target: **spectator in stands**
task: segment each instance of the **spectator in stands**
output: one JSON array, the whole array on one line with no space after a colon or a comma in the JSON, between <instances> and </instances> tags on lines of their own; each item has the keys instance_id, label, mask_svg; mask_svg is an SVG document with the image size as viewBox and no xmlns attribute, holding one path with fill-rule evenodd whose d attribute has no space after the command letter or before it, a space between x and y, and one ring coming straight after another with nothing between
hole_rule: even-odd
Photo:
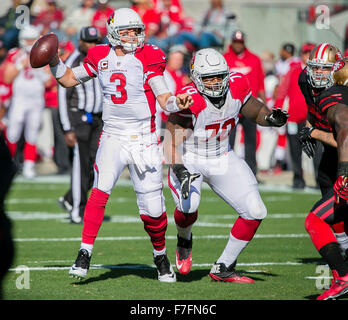
<instances>
[{"instance_id":1,"label":"spectator in stands","mask_svg":"<svg viewBox=\"0 0 348 320\"><path fill-rule=\"evenodd\" d=\"M131 8L132 9L138 13L143 22L145 26L145 30L146 34L145 41L148 42L148 39L154 36L158 33L160 24L160 15L158 11L154 9L152 0L131 0L132 5Z\"/></svg>"},{"instance_id":2,"label":"spectator in stands","mask_svg":"<svg viewBox=\"0 0 348 320\"><path fill-rule=\"evenodd\" d=\"M264 81L264 74L261 59L247 48L245 42L245 35L241 30L236 30L232 36L232 41L228 48L228 49L224 56L231 71L239 72L245 75L249 81L251 90L253 96L261 99L266 104ZM239 120L243 127L244 139L244 154L245 160L255 175L257 171L256 154L256 124L248 119L243 117ZM230 143L232 149L235 143L236 129L230 134Z\"/></svg>"},{"instance_id":3,"label":"spectator in stands","mask_svg":"<svg viewBox=\"0 0 348 320\"><path fill-rule=\"evenodd\" d=\"M293 174L293 188L298 189L303 189L306 184L303 176L302 161L302 149L298 137L298 132L306 125L307 113L307 105L303 95L298 84L299 75L305 66L311 51L315 46L313 43L304 43L301 48L300 53L301 63L296 63L290 66L289 71L283 77L279 86L275 103L275 107L287 107L284 105L284 101L288 96L288 110L289 116L287 126L287 134L290 152Z\"/></svg>"},{"instance_id":4,"label":"spectator in stands","mask_svg":"<svg viewBox=\"0 0 348 320\"><path fill-rule=\"evenodd\" d=\"M289 70L291 64L295 63L299 63L302 62L300 58L294 56L295 52L295 46L291 43L285 43L281 48L279 54L280 57L275 66L276 75L280 78L286 74Z\"/></svg>"},{"instance_id":5,"label":"spectator in stands","mask_svg":"<svg viewBox=\"0 0 348 320\"><path fill-rule=\"evenodd\" d=\"M224 43L226 27L228 19L232 16L230 12L224 5L223 0L210 0L210 7L205 14L203 18L200 26L197 32L187 32L185 31L178 34L175 40L175 44L183 44L187 46L192 50L198 50L203 48L214 47L222 47Z\"/></svg>"},{"instance_id":6,"label":"spectator in stands","mask_svg":"<svg viewBox=\"0 0 348 320\"><path fill-rule=\"evenodd\" d=\"M41 31L42 34L46 34L50 32L54 32L56 33L59 29L61 24L64 19L64 15L63 10L59 9L57 6L56 0L46 0L47 5L47 9L44 10L39 13L36 17L33 22L33 24L39 27Z\"/></svg>"},{"instance_id":7,"label":"spectator in stands","mask_svg":"<svg viewBox=\"0 0 348 320\"><path fill-rule=\"evenodd\" d=\"M92 19L92 26L93 26L98 29L99 32L102 38L102 42L106 44L106 33L107 35L106 25L105 21L107 21L110 15L114 12L114 8L108 5L109 0L98 0L98 6L96 11Z\"/></svg>"},{"instance_id":8,"label":"spectator in stands","mask_svg":"<svg viewBox=\"0 0 348 320\"><path fill-rule=\"evenodd\" d=\"M62 30L66 33L70 40L72 40L76 46L78 43L78 37L80 29L86 26L91 25L93 16L94 16L96 10L95 5L95 0L81 0L81 4L75 9L70 13L68 14L66 18L63 22L61 26Z\"/></svg>"},{"instance_id":9,"label":"spectator in stands","mask_svg":"<svg viewBox=\"0 0 348 320\"><path fill-rule=\"evenodd\" d=\"M12 5L4 16L0 17L0 38L3 42L5 47L8 50L15 47L18 47L18 41L19 29L16 25L16 21L19 16L23 14L23 12L16 12L17 6L21 4L21 0L12 0ZM26 4L29 10L34 0L29 0Z\"/></svg>"}]
</instances>

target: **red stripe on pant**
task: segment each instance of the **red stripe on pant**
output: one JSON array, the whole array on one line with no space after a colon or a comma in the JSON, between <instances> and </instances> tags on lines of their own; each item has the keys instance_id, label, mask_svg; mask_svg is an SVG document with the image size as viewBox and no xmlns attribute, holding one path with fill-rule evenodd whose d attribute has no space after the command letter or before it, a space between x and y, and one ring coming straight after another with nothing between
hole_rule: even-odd
<instances>
[{"instance_id":1,"label":"red stripe on pant","mask_svg":"<svg viewBox=\"0 0 348 320\"><path fill-rule=\"evenodd\" d=\"M305 227L310 236L313 243L315 247L318 251L324 246L329 243L333 242L337 242L337 241L331 228L329 224L328 224L323 220L312 212L310 212L306 218L305 221Z\"/></svg>"},{"instance_id":2,"label":"red stripe on pant","mask_svg":"<svg viewBox=\"0 0 348 320\"><path fill-rule=\"evenodd\" d=\"M234 224L231 229L231 233L233 237L239 240L248 241L252 240L262 220L250 220L239 217L238 218Z\"/></svg>"},{"instance_id":3,"label":"red stripe on pant","mask_svg":"<svg viewBox=\"0 0 348 320\"><path fill-rule=\"evenodd\" d=\"M193 224L197 219L198 215L198 211L196 211L193 213L184 213L176 208L174 212L174 218L175 222L179 227L184 228L185 228Z\"/></svg>"},{"instance_id":4,"label":"red stripe on pant","mask_svg":"<svg viewBox=\"0 0 348 320\"><path fill-rule=\"evenodd\" d=\"M110 195L98 189L93 188L91 192L90 196L86 204L84 215L84 223L82 233L82 243L89 244L94 244L96 238L104 217L106 203Z\"/></svg>"},{"instance_id":5,"label":"red stripe on pant","mask_svg":"<svg viewBox=\"0 0 348 320\"><path fill-rule=\"evenodd\" d=\"M164 249L165 247L165 234L167 227L167 219L166 212L163 212L161 216L157 218L151 217L147 215L143 214L140 215L141 219L142 220L144 224L144 228L150 237L153 247L155 250L160 251Z\"/></svg>"},{"instance_id":6,"label":"red stripe on pant","mask_svg":"<svg viewBox=\"0 0 348 320\"><path fill-rule=\"evenodd\" d=\"M37 149L36 145L30 144L27 142L25 142L23 153L24 160L35 161L36 161L37 155Z\"/></svg>"}]
</instances>

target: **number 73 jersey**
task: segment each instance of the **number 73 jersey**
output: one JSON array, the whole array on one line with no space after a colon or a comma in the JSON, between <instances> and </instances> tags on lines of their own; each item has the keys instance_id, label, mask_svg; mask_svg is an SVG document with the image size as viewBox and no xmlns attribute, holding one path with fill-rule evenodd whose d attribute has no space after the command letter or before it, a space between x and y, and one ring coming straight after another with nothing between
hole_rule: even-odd
<instances>
[{"instance_id":1,"label":"number 73 jersey","mask_svg":"<svg viewBox=\"0 0 348 320\"><path fill-rule=\"evenodd\" d=\"M236 126L239 120L239 114L242 107L248 100L251 96L251 92L247 78L243 74L232 72L230 74L229 86L224 105L219 109L214 106L206 96L200 94L193 83L181 89L180 93L187 93L191 95L193 99L193 104L189 109L181 111L175 114L181 117L190 118L191 122L187 137L183 144L182 149L182 154L189 153L207 158L218 157L229 151L229 136L231 132Z\"/></svg>"},{"instance_id":2,"label":"number 73 jersey","mask_svg":"<svg viewBox=\"0 0 348 320\"><path fill-rule=\"evenodd\" d=\"M84 61L83 65L90 77L98 77L103 94L103 118L104 126L103 131L113 134L129 135L148 134L155 131L156 99L148 82L151 78L159 75L163 75L166 63L166 57L162 50L155 46L147 45L135 51L135 53L129 53L123 56L117 56L114 49L110 44L98 45L89 49L88 53Z\"/></svg>"}]
</instances>

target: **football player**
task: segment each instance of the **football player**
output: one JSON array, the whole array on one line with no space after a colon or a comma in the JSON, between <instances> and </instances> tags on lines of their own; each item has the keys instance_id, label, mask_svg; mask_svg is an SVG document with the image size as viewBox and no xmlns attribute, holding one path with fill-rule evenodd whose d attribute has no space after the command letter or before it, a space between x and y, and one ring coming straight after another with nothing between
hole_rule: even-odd
<instances>
[{"instance_id":1,"label":"football player","mask_svg":"<svg viewBox=\"0 0 348 320\"><path fill-rule=\"evenodd\" d=\"M315 247L328 264L332 272L333 277L332 286L316 299L320 300L334 299L348 292L348 267L345 263L340 251L336 238L330 226L339 222L344 221L346 226L348 221L347 216L348 185L347 181L348 177L348 89L348 58L343 60L339 60L334 64L332 74L333 86L323 92L318 106L318 110L327 120L333 131L334 138L337 142L337 167L336 180L333 187L315 204L305 220L305 227L310 236ZM346 234L348 231L345 227Z\"/></svg>"},{"instance_id":2,"label":"football player","mask_svg":"<svg viewBox=\"0 0 348 320\"><path fill-rule=\"evenodd\" d=\"M19 31L19 48L15 48L10 50L4 64L4 68L3 79L6 84L12 84L12 94L10 106L8 108L7 139L8 145L12 156L16 154L17 144L24 129L25 143L23 153L24 160L23 165L23 176L30 179L36 177L35 165L37 154L37 149L36 144L42 121L42 115L45 104L44 94L45 88L51 84L51 77L48 68L33 69L30 65L29 60L29 55L31 48L40 35L40 31L36 26L28 25Z\"/></svg>"},{"instance_id":3,"label":"football player","mask_svg":"<svg viewBox=\"0 0 348 320\"><path fill-rule=\"evenodd\" d=\"M228 137L239 121L239 113L262 126L272 126L281 127L286 123L288 114L279 109L271 111L267 106L252 96L248 80L242 73L230 72L225 59L217 50L208 48L200 50L194 56L191 66L191 74L192 83L182 89L181 92L190 94L193 100L193 104L189 109L170 114L167 124L164 142L164 148L166 159L170 164L168 181L176 206L174 217L177 229L176 269L182 274L189 274L192 264L192 226L197 219L203 181L207 182L215 193L236 210L239 215L230 232L228 243L220 256L212 267L209 274L212 280L221 281L247 283L251 283L255 281L238 273L235 269L237 259L242 251L252 239L262 220L266 217L267 211L259 193L257 181L249 166L229 148Z\"/></svg>"},{"instance_id":4,"label":"football player","mask_svg":"<svg viewBox=\"0 0 348 320\"><path fill-rule=\"evenodd\" d=\"M94 184L85 208L81 247L76 260L70 270L70 275L82 278L86 276L89 267L93 246L103 219L106 204L113 188L125 167L128 166L136 195L140 216L144 224L144 228L149 235L153 246L154 262L157 268L159 282L176 282L176 276L166 255L165 238L167 219L163 194L162 165L155 130L156 99L164 110L173 113L190 106L192 98L187 94L173 96L167 88L163 76L166 60L164 53L156 46L144 44L145 29L140 17L133 9L122 8L114 11L107 22L107 37L110 44L98 45L90 49L82 66L69 68L56 56L50 63L52 73L63 87L71 87L98 76L104 97L103 118L104 125L94 167Z\"/></svg>"},{"instance_id":5,"label":"football player","mask_svg":"<svg viewBox=\"0 0 348 320\"><path fill-rule=\"evenodd\" d=\"M317 146L317 140L321 142L324 150L320 160L318 171L318 181L322 196L332 189L337 177L337 144L333 136L332 128L325 114L323 114L319 105L324 101L330 99L325 90L333 85L331 72L334 64L341 56L339 49L328 43L321 43L314 48L310 54L306 67L301 73L299 79L299 85L307 103L308 107L308 115L307 126L302 129L299 134L299 138L304 152L310 157L314 157ZM343 257L347 259L348 253L348 238L344 230L344 223L342 222L332 226L339 244ZM335 96L335 90L331 91L331 95Z\"/></svg>"}]
</instances>

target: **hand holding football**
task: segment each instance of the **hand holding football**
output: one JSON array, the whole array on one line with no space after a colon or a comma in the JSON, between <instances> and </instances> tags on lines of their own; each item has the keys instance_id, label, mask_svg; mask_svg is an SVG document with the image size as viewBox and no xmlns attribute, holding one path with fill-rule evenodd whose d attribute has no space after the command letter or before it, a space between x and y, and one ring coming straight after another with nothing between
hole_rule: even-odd
<instances>
[{"instance_id":1,"label":"hand holding football","mask_svg":"<svg viewBox=\"0 0 348 320\"><path fill-rule=\"evenodd\" d=\"M50 62L56 55L58 51L58 39L55 34L51 33L52 34L46 34L36 41L31 50L30 55L30 63L33 68L40 68L50 63Z\"/></svg>"}]
</instances>

